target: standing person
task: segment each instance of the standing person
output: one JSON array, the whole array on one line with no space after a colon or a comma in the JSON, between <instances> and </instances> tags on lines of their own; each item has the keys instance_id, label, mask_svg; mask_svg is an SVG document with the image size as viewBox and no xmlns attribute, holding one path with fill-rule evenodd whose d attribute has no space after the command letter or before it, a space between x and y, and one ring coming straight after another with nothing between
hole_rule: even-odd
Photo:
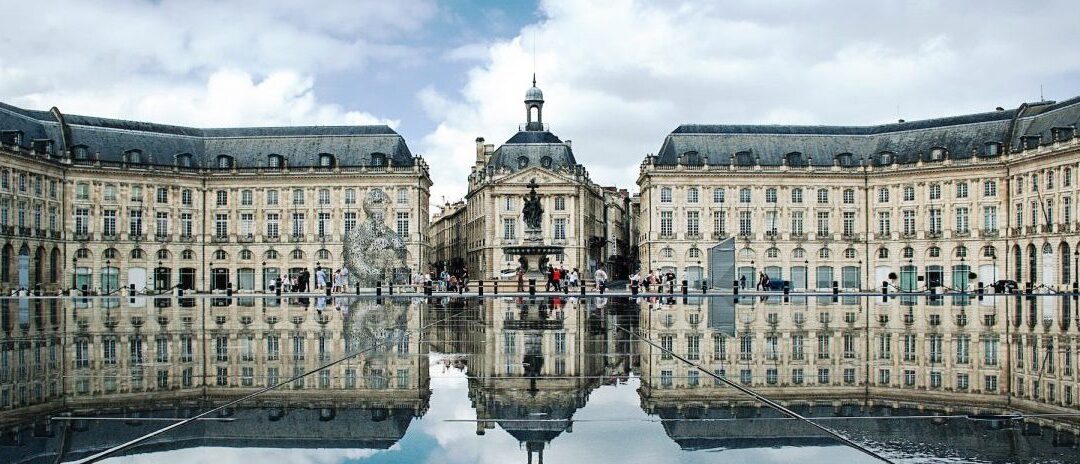
<instances>
[{"instance_id":1,"label":"standing person","mask_svg":"<svg viewBox=\"0 0 1080 464\"><path fill-rule=\"evenodd\" d=\"M348 292L349 278L349 271L347 267L342 267L340 272L342 276L342 292Z\"/></svg>"},{"instance_id":2,"label":"standing person","mask_svg":"<svg viewBox=\"0 0 1080 464\"><path fill-rule=\"evenodd\" d=\"M741 289L746 289L746 277L747 276L743 275L739 277L739 285Z\"/></svg>"},{"instance_id":3,"label":"standing person","mask_svg":"<svg viewBox=\"0 0 1080 464\"><path fill-rule=\"evenodd\" d=\"M324 268L320 267L316 269L316 289L322 289L326 287L327 283L326 273Z\"/></svg>"},{"instance_id":4,"label":"standing person","mask_svg":"<svg viewBox=\"0 0 1080 464\"><path fill-rule=\"evenodd\" d=\"M639 272L634 272L630 274L630 286L631 288L635 288L639 286L641 281L641 277Z\"/></svg>"},{"instance_id":5,"label":"standing person","mask_svg":"<svg viewBox=\"0 0 1080 464\"><path fill-rule=\"evenodd\" d=\"M311 277L311 273L306 269L304 269L301 274L301 291L305 292L309 292L311 288L310 285Z\"/></svg>"},{"instance_id":6,"label":"standing person","mask_svg":"<svg viewBox=\"0 0 1080 464\"><path fill-rule=\"evenodd\" d=\"M594 274L594 277L596 288L599 291L601 287L605 286L608 279L608 275L604 270L602 266L598 266Z\"/></svg>"},{"instance_id":7,"label":"standing person","mask_svg":"<svg viewBox=\"0 0 1080 464\"><path fill-rule=\"evenodd\" d=\"M461 281L460 283L462 286L463 291L468 291L469 274L467 270L466 268L466 270L462 270L461 277Z\"/></svg>"},{"instance_id":8,"label":"standing person","mask_svg":"<svg viewBox=\"0 0 1080 464\"><path fill-rule=\"evenodd\" d=\"M578 268L573 268L570 274L569 283L570 288L577 289L578 285L580 285L580 274Z\"/></svg>"},{"instance_id":9,"label":"standing person","mask_svg":"<svg viewBox=\"0 0 1080 464\"><path fill-rule=\"evenodd\" d=\"M524 292L524 270L519 267L516 272L517 282L517 292Z\"/></svg>"},{"instance_id":10,"label":"standing person","mask_svg":"<svg viewBox=\"0 0 1080 464\"><path fill-rule=\"evenodd\" d=\"M553 268L552 273L552 281L554 288L556 292L561 290L562 270L559 268Z\"/></svg>"},{"instance_id":11,"label":"standing person","mask_svg":"<svg viewBox=\"0 0 1080 464\"><path fill-rule=\"evenodd\" d=\"M643 286L646 293L650 292L650 287L653 282L654 277L652 268L646 275L643 280Z\"/></svg>"}]
</instances>

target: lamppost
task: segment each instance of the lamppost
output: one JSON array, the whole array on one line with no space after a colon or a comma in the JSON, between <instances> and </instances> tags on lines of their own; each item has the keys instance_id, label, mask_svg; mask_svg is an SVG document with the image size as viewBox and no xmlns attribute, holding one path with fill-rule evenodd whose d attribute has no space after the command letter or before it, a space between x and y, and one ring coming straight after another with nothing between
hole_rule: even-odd
<instances>
[{"instance_id":1,"label":"lamppost","mask_svg":"<svg viewBox=\"0 0 1080 464\"><path fill-rule=\"evenodd\" d=\"M1073 283L1078 282L1078 274L1080 274L1080 247L1074 251Z\"/></svg>"},{"instance_id":2,"label":"lamppost","mask_svg":"<svg viewBox=\"0 0 1080 464\"><path fill-rule=\"evenodd\" d=\"M208 293L212 292L214 286L213 279L213 263L212 261L208 263L208 273L206 277Z\"/></svg>"},{"instance_id":3,"label":"lamppost","mask_svg":"<svg viewBox=\"0 0 1080 464\"><path fill-rule=\"evenodd\" d=\"M163 272L161 271L163 267L163 261L158 260L158 264L157 269L156 268L153 276L155 289L165 289L162 284L159 280L159 278ZM169 282L166 282L164 287L168 287Z\"/></svg>"},{"instance_id":4,"label":"lamppost","mask_svg":"<svg viewBox=\"0 0 1080 464\"><path fill-rule=\"evenodd\" d=\"M107 259L105 263L106 265L103 272L102 277L102 293L107 294L111 292L110 285L106 284L105 279L106 273L111 274L111 260Z\"/></svg>"},{"instance_id":5,"label":"lamppost","mask_svg":"<svg viewBox=\"0 0 1080 464\"><path fill-rule=\"evenodd\" d=\"M72 283L71 287L72 289L76 289L77 282L76 281L77 264L78 258L73 256L72 261Z\"/></svg>"}]
</instances>

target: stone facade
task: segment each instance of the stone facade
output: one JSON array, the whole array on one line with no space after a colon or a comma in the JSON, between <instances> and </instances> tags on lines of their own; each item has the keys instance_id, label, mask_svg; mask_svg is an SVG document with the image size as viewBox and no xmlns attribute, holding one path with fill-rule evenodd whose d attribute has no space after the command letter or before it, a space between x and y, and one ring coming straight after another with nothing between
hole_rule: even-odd
<instances>
[{"instance_id":1,"label":"stone facade","mask_svg":"<svg viewBox=\"0 0 1080 464\"><path fill-rule=\"evenodd\" d=\"M93 118L23 110L5 105L0 108L0 165L0 232L3 236L0 290L41 285L46 292L73 286L106 293L133 283L139 291L162 291L177 285L198 290L232 288L241 291L264 291L275 276L319 266L341 268L342 239L347 228L366 220L360 203L369 189L384 189L393 202L383 221L407 240L408 255L405 266L412 271L427 268L429 171L422 158L411 154L401 137L385 126L224 129L196 129ZM403 269L401 279L408 279L410 272Z\"/></svg>"}]
</instances>

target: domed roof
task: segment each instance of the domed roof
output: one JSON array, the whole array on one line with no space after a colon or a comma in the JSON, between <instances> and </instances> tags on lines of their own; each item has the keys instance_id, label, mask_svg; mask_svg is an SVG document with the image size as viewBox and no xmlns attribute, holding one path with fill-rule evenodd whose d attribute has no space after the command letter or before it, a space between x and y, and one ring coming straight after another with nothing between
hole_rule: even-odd
<instances>
[{"instance_id":1,"label":"domed roof","mask_svg":"<svg viewBox=\"0 0 1080 464\"><path fill-rule=\"evenodd\" d=\"M542 92L539 88L534 85L534 86L528 89L526 93L525 100L528 101L543 101L543 96Z\"/></svg>"},{"instance_id":2,"label":"domed roof","mask_svg":"<svg viewBox=\"0 0 1080 464\"><path fill-rule=\"evenodd\" d=\"M542 92L536 85L536 77L534 72L532 83L532 87L527 90L525 98L525 102L532 101L543 101L543 96Z\"/></svg>"}]
</instances>

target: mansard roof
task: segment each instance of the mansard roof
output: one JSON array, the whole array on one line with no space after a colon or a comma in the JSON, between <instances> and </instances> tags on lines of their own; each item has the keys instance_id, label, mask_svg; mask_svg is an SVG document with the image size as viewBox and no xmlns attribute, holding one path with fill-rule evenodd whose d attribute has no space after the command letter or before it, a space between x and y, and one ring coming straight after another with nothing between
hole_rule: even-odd
<instances>
[{"instance_id":1,"label":"mansard roof","mask_svg":"<svg viewBox=\"0 0 1080 464\"><path fill-rule=\"evenodd\" d=\"M773 166L807 164L818 166L873 164L912 163L919 161L936 161L946 158L958 159L999 155L1007 143L1015 151L1024 149L1022 138L1026 136L1039 136L1042 144L1075 136L1075 127L1080 121L1080 97L1059 103L1045 102L1026 104L1014 109L917 121L867 126L719 125L688 124L679 126L667 136L654 160L658 165L673 165L679 163L701 164L707 156L709 165L752 165Z\"/></svg>"},{"instance_id":2,"label":"mansard roof","mask_svg":"<svg viewBox=\"0 0 1080 464\"><path fill-rule=\"evenodd\" d=\"M64 115L56 111L33 111L0 103L0 131L17 131L22 133L22 145L28 147L34 139L47 139L53 141L55 157L62 157L72 147L84 147L88 153L96 154L98 160L108 162L123 162L124 153L134 150L142 151L146 164L173 165L175 155L191 153L195 167L215 167L218 155L231 156L236 167L266 166L269 155L274 154L284 157L290 167L318 166L320 153L333 155L337 165L346 166L371 165L383 160L391 166L412 166L415 161L403 137L386 125L211 128L198 128L76 115Z\"/></svg>"},{"instance_id":3,"label":"mansard roof","mask_svg":"<svg viewBox=\"0 0 1080 464\"><path fill-rule=\"evenodd\" d=\"M519 131L493 153L490 164L497 169L505 168L514 171L533 166L540 166L548 169L571 168L577 164L570 146L555 135L548 131Z\"/></svg>"}]
</instances>

